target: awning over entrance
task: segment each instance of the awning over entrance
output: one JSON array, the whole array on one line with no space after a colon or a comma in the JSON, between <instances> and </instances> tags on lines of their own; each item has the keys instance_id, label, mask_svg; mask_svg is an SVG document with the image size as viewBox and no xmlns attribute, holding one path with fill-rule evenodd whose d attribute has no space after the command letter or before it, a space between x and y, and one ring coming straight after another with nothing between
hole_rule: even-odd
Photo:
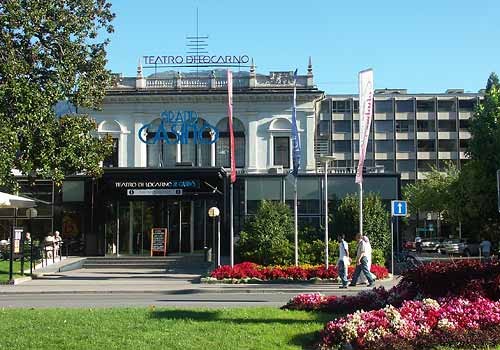
<instances>
[{"instance_id":1,"label":"awning over entrance","mask_svg":"<svg viewBox=\"0 0 500 350\"><path fill-rule=\"evenodd\" d=\"M224 196L225 190L227 173L221 168L211 168L177 167L175 168L124 168L106 169L98 187L98 191L102 197L106 199L123 200L145 200L162 197L172 198L176 197L194 199L193 197L202 198Z\"/></svg>"}]
</instances>

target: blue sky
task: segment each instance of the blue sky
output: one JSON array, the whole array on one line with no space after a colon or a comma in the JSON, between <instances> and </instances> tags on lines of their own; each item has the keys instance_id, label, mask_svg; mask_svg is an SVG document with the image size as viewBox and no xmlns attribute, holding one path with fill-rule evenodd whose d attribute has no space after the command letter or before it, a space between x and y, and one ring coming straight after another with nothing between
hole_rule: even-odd
<instances>
[{"instance_id":1,"label":"blue sky","mask_svg":"<svg viewBox=\"0 0 500 350\"><path fill-rule=\"evenodd\" d=\"M494 71L500 74L500 0L485 0L476 2L460 0L376 1L336 1L254 0L250 1L202 0L111 0L116 14L115 28L108 51L109 69L131 77L136 74L137 60L144 55L184 55L186 51L186 36L195 34L196 7L199 11L199 33L209 35L209 54L247 55L254 58L258 72L299 70L299 74L306 74L308 56L312 57L315 81L319 88L329 93L357 93L357 72L368 67L374 68L375 88L406 88L411 92L440 92L450 88L460 88L475 92L484 86L490 72Z\"/></svg>"}]
</instances>

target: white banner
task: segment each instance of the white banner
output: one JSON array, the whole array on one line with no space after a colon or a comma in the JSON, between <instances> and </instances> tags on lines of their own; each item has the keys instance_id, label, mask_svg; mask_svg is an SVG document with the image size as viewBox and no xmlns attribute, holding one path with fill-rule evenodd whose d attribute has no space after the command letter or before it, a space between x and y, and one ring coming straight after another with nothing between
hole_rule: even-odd
<instances>
[{"instance_id":1,"label":"white banner","mask_svg":"<svg viewBox=\"0 0 500 350\"><path fill-rule=\"evenodd\" d=\"M359 112L360 116L359 127L359 160L355 182L357 183L361 183L363 179L363 168L366 155L366 151L369 139L371 122L373 113L373 99L374 95L373 70L370 69L359 72Z\"/></svg>"}]
</instances>

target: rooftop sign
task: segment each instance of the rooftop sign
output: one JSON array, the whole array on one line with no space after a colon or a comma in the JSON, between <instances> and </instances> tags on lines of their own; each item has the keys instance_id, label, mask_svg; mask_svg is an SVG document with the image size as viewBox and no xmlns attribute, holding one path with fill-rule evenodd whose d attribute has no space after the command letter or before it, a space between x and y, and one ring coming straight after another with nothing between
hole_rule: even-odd
<instances>
[{"instance_id":1,"label":"rooftop sign","mask_svg":"<svg viewBox=\"0 0 500 350\"><path fill-rule=\"evenodd\" d=\"M160 65L165 66L187 66L191 65L198 66L223 66L247 64L250 60L249 55L145 55L143 57L144 65L156 66Z\"/></svg>"}]
</instances>

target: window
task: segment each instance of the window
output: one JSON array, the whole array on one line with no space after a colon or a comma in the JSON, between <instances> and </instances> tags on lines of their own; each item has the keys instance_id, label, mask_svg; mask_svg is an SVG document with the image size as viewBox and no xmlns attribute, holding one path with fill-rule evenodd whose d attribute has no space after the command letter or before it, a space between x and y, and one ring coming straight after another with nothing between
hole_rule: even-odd
<instances>
[{"instance_id":1,"label":"window","mask_svg":"<svg viewBox=\"0 0 500 350\"><path fill-rule=\"evenodd\" d=\"M103 167L118 167L118 159L119 145L119 141L117 138L113 138L112 141L112 153L106 157L103 161Z\"/></svg>"},{"instance_id":2,"label":"window","mask_svg":"<svg viewBox=\"0 0 500 350\"><path fill-rule=\"evenodd\" d=\"M414 133L414 128L415 124L414 120L396 120L396 132Z\"/></svg>"},{"instance_id":3,"label":"window","mask_svg":"<svg viewBox=\"0 0 500 350\"><path fill-rule=\"evenodd\" d=\"M353 132L355 133L359 133L359 121L353 121Z\"/></svg>"},{"instance_id":4,"label":"window","mask_svg":"<svg viewBox=\"0 0 500 350\"><path fill-rule=\"evenodd\" d=\"M463 119L459 121L459 127L460 131L468 131L470 126L470 120L468 119L463 120Z\"/></svg>"},{"instance_id":5,"label":"window","mask_svg":"<svg viewBox=\"0 0 500 350\"><path fill-rule=\"evenodd\" d=\"M228 118L224 118L217 123L217 127L219 131L219 139L216 143L216 165L219 167L230 167L230 149L228 125ZM237 168L245 168L245 154L246 148L244 127L242 122L234 117L233 119L233 127L235 143L235 162Z\"/></svg>"},{"instance_id":6,"label":"window","mask_svg":"<svg viewBox=\"0 0 500 350\"><path fill-rule=\"evenodd\" d=\"M417 167L418 167L418 171L427 172L432 170L432 168L436 166L436 161L434 160L418 160Z\"/></svg>"},{"instance_id":7,"label":"window","mask_svg":"<svg viewBox=\"0 0 500 350\"><path fill-rule=\"evenodd\" d=\"M337 133L350 133L351 131L351 122L349 121L334 121L333 124L333 131Z\"/></svg>"},{"instance_id":8,"label":"window","mask_svg":"<svg viewBox=\"0 0 500 350\"><path fill-rule=\"evenodd\" d=\"M290 168L290 137L286 136L274 136L274 165L279 166L280 164L284 168Z\"/></svg>"},{"instance_id":9,"label":"window","mask_svg":"<svg viewBox=\"0 0 500 350\"><path fill-rule=\"evenodd\" d=\"M417 131L420 132L434 132L435 130L435 121L433 120L417 120Z\"/></svg>"},{"instance_id":10,"label":"window","mask_svg":"<svg viewBox=\"0 0 500 350\"><path fill-rule=\"evenodd\" d=\"M396 143L396 148L397 152L414 152L415 150L415 145L413 140L397 140Z\"/></svg>"},{"instance_id":11,"label":"window","mask_svg":"<svg viewBox=\"0 0 500 350\"><path fill-rule=\"evenodd\" d=\"M392 100L376 100L375 103L375 112L378 113L392 113L393 111Z\"/></svg>"},{"instance_id":12,"label":"window","mask_svg":"<svg viewBox=\"0 0 500 350\"><path fill-rule=\"evenodd\" d=\"M470 139L460 139L459 142L460 148L460 152L466 152L468 150L469 142L470 144Z\"/></svg>"},{"instance_id":13,"label":"window","mask_svg":"<svg viewBox=\"0 0 500 350\"><path fill-rule=\"evenodd\" d=\"M350 165L351 160L337 160L333 161L333 167L339 168L343 168L351 166Z\"/></svg>"},{"instance_id":14,"label":"window","mask_svg":"<svg viewBox=\"0 0 500 350\"><path fill-rule=\"evenodd\" d=\"M456 105L455 100L438 100L438 112L455 112L456 110Z\"/></svg>"},{"instance_id":15,"label":"window","mask_svg":"<svg viewBox=\"0 0 500 350\"><path fill-rule=\"evenodd\" d=\"M332 112L336 112L338 113L342 112L343 113L352 111L351 110L351 101L349 100L333 100L332 103Z\"/></svg>"},{"instance_id":16,"label":"window","mask_svg":"<svg viewBox=\"0 0 500 350\"><path fill-rule=\"evenodd\" d=\"M391 140L376 140L375 143L375 152L378 153L391 153L394 151L393 146L393 141Z\"/></svg>"},{"instance_id":17,"label":"window","mask_svg":"<svg viewBox=\"0 0 500 350\"><path fill-rule=\"evenodd\" d=\"M397 160L396 163L396 167L397 167L396 171L399 172L414 172L415 170L415 160Z\"/></svg>"},{"instance_id":18,"label":"window","mask_svg":"<svg viewBox=\"0 0 500 350\"><path fill-rule=\"evenodd\" d=\"M373 151L373 140L371 139L369 139L367 146L366 152L368 153L372 153ZM355 140L353 143L354 147L354 151L355 153L359 153L359 140Z\"/></svg>"},{"instance_id":19,"label":"window","mask_svg":"<svg viewBox=\"0 0 500 350\"><path fill-rule=\"evenodd\" d=\"M157 140L157 143L148 143L146 147L147 147L147 166L150 167L161 167L159 168L168 167L173 167L176 165L177 157L177 152L176 135L171 132L167 132L168 141L163 139ZM161 120L157 119L150 124L151 130L157 130L160 124ZM149 130L148 129L146 137L147 141L155 139L156 133Z\"/></svg>"},{"instance_id":20,"label":"window","mask_svg":"<svg viewBox=\"0 0 500 350\"><path fill-rule=\"evenodd\" d=\"M336 141L333 141L333 152L336 153L350 153L351 151L351 141L347 140L340 140Z\"/></svg>"},{"instance_id":21,"label":"window","mask_svg":"<svg viewBox=\"0 0 500 350\"><path fill-rule=\"evenodd\" d=\"M466 100L459 100L459 111L469 112L474 111L474 109L476 105L476 99L470 99Z\"/></svg>"},{"instance_id":22,"label":"window","mask_svg":"<svg viewBox=\"0 0 500 350\"><path fill-rule=\"evenodd\" d=\"M441 152L456 152L457 150L457 144L456 140L438 140L438 150Z\"/></svg>"},{"instance_id":23,"label":"window","mask_svg":"<svg viewBox=\"0 0 500 350\"><path fill-rule=\"evenodd\" d=\"M328 120L320 120L318 124L317 133L317 137L320 139L329 139L329 134L330 130L329 129L330 121Z\"/></svg>"},{"instance_id":24,"label":"window","mask_svg":"<svg viewBox=\"0 0 500 350\"><path fill-rule=\"evenodd\" d=\"M434 100L428 99L430 100L417 100L417 112L435 112L435 105Z\"/></svg>"},{"instance_id":25,"label":"window","mask_svg":"<svg viewBox=\"0 0 500 350\"><path fill-rule=\"evenodd\" d=\"M435 152L435 141L433 140L418 140L417 143L417 148L418 152Z\"/></svg>"},{"instance_id":26,"label":"window","mask_svg":"<svg viewBox=\"0 0 500 350\"><path fill-rule=\"evenodd\" d=\"M456 132L456 120L439 120L438 123L438 131L441 132Z\"/></svg>"},{"instance_id":27,"label":"window","mask_svg":"<svg viewBox=\"0 0 500 350\"><path fill-rule=\"evenodd\" d=\"M394 161L392 160L376 160L375 162L375 166L380 166L384 168L384 172L394 172Z\"/></svg>"},{"instance_id":28,"label":"window","mask_svg":"<svg viewBox=\"0 0 500 350\"><path fill-rule=\"evenodd\" d=\"M414 101L412 100L396 100L396 112L401 113L410 113L414 112Z\"/></svg>"},{"instance_id":29,"label":"window","mask_svg":"<svg viewBox=\"0 0 500 350\"><path fill-rule=\"evenodd\" d=\"M359 102L360 101L357 100L353 101L354 108L353 109L354 113L359 113Z\"/></svg>"},{"instance_id":30,"label":"window","mask_svg":"<svg viewBox=\"0 0 500 350\"><path fill-rule=\"evenodd\" d=\"M374 123L375 132L380 133L393 133L393 121L391 120L387 120L379 121L381 120L376 120Z\"/></svg>"}]
</instances>

